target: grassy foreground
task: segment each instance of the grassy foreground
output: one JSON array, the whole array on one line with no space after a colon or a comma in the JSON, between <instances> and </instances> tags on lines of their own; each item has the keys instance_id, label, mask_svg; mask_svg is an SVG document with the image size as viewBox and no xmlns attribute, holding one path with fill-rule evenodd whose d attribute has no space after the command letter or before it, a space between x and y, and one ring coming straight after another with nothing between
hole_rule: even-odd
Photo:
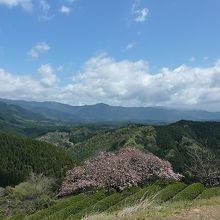
<instances>
[{"instance_id":1,"label":"grassy foreground","mask_svg":"<svg viewBox=\"0 0 220 220\"><path fill-rule=\"evenodd\" d=\"M197 199L193 201L182 201L165 203L161 205L156 204L152 204L150 201L146 201L146 202L123 210L117 213L108 214L104 213L93 215L88 216L82 219L85 220L111 220L115 219L120 220L135 220L133 219L142 220L202 220L220 220L220 197L215 197L207 199Z\"/></svg>"},{"instance_id":2,"label":"grassy foreground","mask_svg":"<svg viewBox=\"0 0 220 220\"><path fill-rule=\"evenodd\" d=\"M195 219L220 219L220 187L210 188L205 188L201 183L195 183L187 186L185 183L174 183L166 186L156 184L144 186L143 188L132 187L122 192L107 192L103 190L87 194L80 194L59 200L56 204L46 209L37 212L30 216L17 215L7 219L14 220L12 219L21 220L78 220L82 219L93 220L110 220L115 219L122 220L145 219L184 219L188 220Z\"/></svg>"}]
</instances>

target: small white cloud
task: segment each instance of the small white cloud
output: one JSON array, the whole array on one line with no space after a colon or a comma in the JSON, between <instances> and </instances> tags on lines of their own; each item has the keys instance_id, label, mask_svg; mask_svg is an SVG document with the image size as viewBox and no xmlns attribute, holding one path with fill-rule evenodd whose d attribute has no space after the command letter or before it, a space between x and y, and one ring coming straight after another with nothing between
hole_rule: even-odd
<instances>
[{"instance_id":1,"label":"small white cloud","mask_svg":"<svg viewBox=\"0 0 220 220\"><path fill-rule=\"evenodd\" d=\"M50 12L51 7L47 0L40 0L39 3L40 8L41 12L41 14L39 18L40 20L47 21L51 20L54 16L55 15L51 15Z\"/></svg>"},{"instance_id":2,"label":"small white cloud","mask_svg":"<svg viewBox=\"0 0 220 220\"><path fill-rule=\"evenodd\" d=\"M209 58L210 57L206 56L204 57L203 57L202 61L205 62L209 60Z\"/></svg>"},{"instance_id":3,"label":"small white cloud","mask_svg":"<svg viewBox=\"0 0 220 220\"><path fill-rule=\"evenodd\" d=\"M78 0L66 0L67 2L72 3L76 2Z\"/></svg>"},{"instance_id":4,"label":"small white cloud","mask_svg":"<svg viewBox=\"0 0 220 220\"><path fill-rule=\"evenodd\" d=\"M130 50L130 49L134 48L134 43L131 43L126 46L126 50Z\"/></svg>"},{"instance_id":5,"label":"small white cloud","mask_svg":"<svg viewBox=\"0 0 220 220\"><path fill-rule=\"evenodd\" d=\"M191 57L189 60L189 62L193 63L194 61L195 63L196 59L195 57Z\"/></svg>"},{"instance_id":6,"label":"small white cloud","mask_svg":"<svg viewBox=\"0 0 220 220\"><path fill-rule=\"evenodd\" d=\"M57 71L60 72L62 72L64 70L64 66L61 65L57 67Z\"/></svg>"},{"instance_id":7,"label":"small white cloud","mask_svg":"<svg viewBox=\"0 0 220 220\"><path fill-rule=\"evenodd\" d=\"M39 42L41 43L37 43L30 51L28 51L27 55L32 59L37 59L40 55L49 51L50 49L49 45L44 42Z\"/></svg>"},{"instance_id":8,"label":"small white cloud","mask_svg":"<svg viewBox=\"0 0 220 220\"><path fill-rule=\"evenodd\" d=\"M147 15L149 14L149 10L146 8L141 9L136 11L136 16L135 21L138 22L142 22L146 21Z\"/></svg>"},{"instance_id":9,"label":"small white cloud","mask_svg":"<svg viewBox=\"0 0 220 220\"><path fill-rule=\"evenodd\" d=\"M55 69L49 64L44 64L46 65L41 65L38 70L38 72L41 76L42 77L41 80L42 84L47 87L51 87L55 85L58 80L57 76L56 75L55 73L54 75Z\"/></svg>"},{"instance_id":10,"label":"small white cloud","mask_svg":"<svg viewBox=\"0 0 220 220\"><path fill-rule=\"evenodd\" d=\"M26 11L30 12L32 11L33 5L32 0L0 0L0 5L4 5L10 8L11 8L15 7L20 6Z\"/></svg>"},{"instance_id":11,"label":"small white cloud","mask_svg":"<svg viewBox=\"0 0 220 220\"><path fill-rule=\"evenodd\" d=\"M134 20L137 22L145 22L149 13L149 12L148 8L144 7L146 8L141 8L140 5L140 1L137 0L133 3L132 8L132 13L134 17Z\"/></svg>"},{"instance_id":12,"label":"small white cloud","mask_svg":"<svg viewBox=\"0 0 220 220\"><path fill-rule=\"evenodd\" d=\"M70 14L71 10L71 8L64 5L62 5L60 9L60 13L66 14L66 15Z\"/></svg>"}]
</instances>

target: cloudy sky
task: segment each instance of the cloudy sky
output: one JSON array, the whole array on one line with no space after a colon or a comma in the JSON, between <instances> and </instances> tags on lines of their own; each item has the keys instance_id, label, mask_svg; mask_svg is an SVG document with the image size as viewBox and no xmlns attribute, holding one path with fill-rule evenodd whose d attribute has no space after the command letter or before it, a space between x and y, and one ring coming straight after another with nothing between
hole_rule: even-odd
<instances>
[{"instance_id":1,"label":"cloudy sky","mask_svg":"<svg viewBox=\"0 0 220 220\"><path fill-rule=\"evenodd\" d=\"M76 105L91 104L102 102L113 105L132 106L159 106L193 108L220 111L220 0L184 0L180 1L174 0L0 0L0 97L4 98L43 101L50 100Z\"/></svg>"}]
</instances>

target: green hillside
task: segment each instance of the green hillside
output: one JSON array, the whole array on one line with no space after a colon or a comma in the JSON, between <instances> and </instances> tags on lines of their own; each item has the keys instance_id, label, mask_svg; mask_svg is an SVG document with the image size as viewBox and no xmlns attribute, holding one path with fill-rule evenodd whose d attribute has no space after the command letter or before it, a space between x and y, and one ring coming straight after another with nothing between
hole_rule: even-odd
<instances>
[{"instance_id":1,"label":"green hillside","mask_svg":"<svg viewBox=\"0 0 220 220\"><path fill-rule=\"evenodd\" d=\"M183 121L182 121L166 126L157 126L155 127L157 135L156 140L157 144L159 147L159 155L164 155L175 164L175 166L181 168L188 158L185 158L185 153L186 149L190 146L200 147L205 148L215 154L217 158L220 158L220 123L216 122L201 122Z\"/></svg>"},{"instance_id":2,"label":"green hillside","mask_svg":"<svg viewBox=\"0 0 220 220\"><path fill-rule=\"evenodd\" d=\"M12 185L20 182L24 180L31 172L38 173L43 173L46 175L60 177L66 169L73 165L73 161L71 157L61 148L44 142L37 141L32 139L9 135L10 134L0 133L0 186L8 185Z\"/></svg>"},{"instance_id":3,"label":"green hillside","mask_svg":"<svg viewBox=\"0 0 220 220\"><path fill-rule=\"evenodd\" d=\"M42 121L47 119L41 115L40 114L29 111L19 106L11 104L7 104L3 102L0 102L0 118L3 122L4 120L6 121L17 122L25 120L34 121L32 120L38 121Z\"/></svg>"},{"instance_id":4,"label":"green hillside","mask_svg":"<svg viewBox=\"0 0 220 220\"><path fill-rule=\"evenodd\" d=\"M38 126L36 125L41 123L40 122L46 121L46 118L45 118L41 115L27 110L22 108L22 107L10 104L7 104L3 102L0 102L0 130L6 132L20 134L25 134L25 130L29 127L34 126L32 125Z\"/></svg>"},{"instance_id":5,"label":"green hillside","mask_svg":"<svg viewBox=\"0 0 220 220\"><path fill-rule=\"evenodd\" d=\"M152 126L132 124L118 128L94 132L92 129L87 128L84 133L76 129L70 133L69 139L75 144L69 147L68 151L76 161L81 162L91 157L96 155L101 151L116 151L123 147L135 147L154 154L171 162L175 171L183 173L191 178L193 174L194 170L189 173L189 167L195 167L204 164L213 168L213 169L218 168L217 172L220 172L220 127L220 123L216 122L201 122L181 121L173 124L160 126ZM195 160L195 155L199 155L198 161ZM204 172L201 169L200 172Z\"/></svg>"}]
</instances>

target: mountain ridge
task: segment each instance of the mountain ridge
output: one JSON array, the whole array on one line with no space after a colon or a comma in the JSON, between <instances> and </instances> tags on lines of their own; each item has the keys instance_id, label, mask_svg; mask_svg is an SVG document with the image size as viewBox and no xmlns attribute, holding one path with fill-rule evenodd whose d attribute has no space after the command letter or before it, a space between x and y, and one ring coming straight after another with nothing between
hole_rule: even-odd
<instances>
[{"instance_id":1,"label":"mountain ridge","mask_svg":"<svg viewBox=\"0 0 220 220\"><path fill-rule=\"evenodd\" d=\"M49 120L58 121L80 123L89 123L112 122L156 122L154 123L164 122L168 123L175 122L181 120L206 121L220 121L220 112L211 112L203 110L194 110L180 109L170 108L159 106L153 107L133 107L113 106L103 103L99 103L92 105L75 106L61 103L57 102L48 101L44 102L28 101L18 100L0 99L0 102L7 103L5 104L15 105L32 112L41 115Z\"/></svg>"}]
</instances>

